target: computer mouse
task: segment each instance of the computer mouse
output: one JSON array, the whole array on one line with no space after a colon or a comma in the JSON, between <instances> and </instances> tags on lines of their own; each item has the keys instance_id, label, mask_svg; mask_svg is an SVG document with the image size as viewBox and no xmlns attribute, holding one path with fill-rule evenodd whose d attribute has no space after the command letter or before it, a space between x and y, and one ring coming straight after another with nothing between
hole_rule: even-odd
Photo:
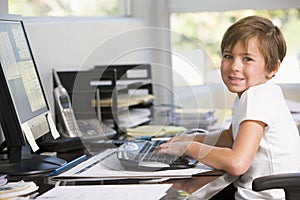
<instances>
[{"instance_id":1,"label":"computer mouse","mask_svg":"<svg viewBox=\"0 0 300 200\"><path fill-rule=\"evenodd\" d=\"M138 144L137 144L133 142L127 142L123 144L119 147L119 151L127 150L134 151L139 149L139 148Z\"/></svg>"}]
</instances>

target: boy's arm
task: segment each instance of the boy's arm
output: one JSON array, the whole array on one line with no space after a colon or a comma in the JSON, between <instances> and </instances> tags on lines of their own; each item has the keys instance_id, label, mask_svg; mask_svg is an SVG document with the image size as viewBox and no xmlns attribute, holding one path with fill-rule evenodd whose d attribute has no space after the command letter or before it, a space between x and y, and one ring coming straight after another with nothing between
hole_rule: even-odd
<instances>
[{"instance_id":1,"label":"boy's arm","mask_svg":"<svg viewBox=\"0 0 300 200\"><path fill-rule=\"evenodd\" d=\"M211 132L204 134L196 134L194 140L199 142L213 146L223 147L227 147L231 148L233 144L233 139L232 135L231 126L227 129L220 131Z\"/></svg>"}]
</instances>

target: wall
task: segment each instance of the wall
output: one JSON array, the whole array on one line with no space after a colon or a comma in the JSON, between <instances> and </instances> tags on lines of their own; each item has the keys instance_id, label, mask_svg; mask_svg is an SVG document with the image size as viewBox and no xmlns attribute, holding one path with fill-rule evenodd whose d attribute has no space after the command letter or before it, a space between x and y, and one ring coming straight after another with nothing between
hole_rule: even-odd
<instances>
[{"instance_id":1,"label":"wall","mask_svg":"<svg viewBox=\"0 0 300 200\"><path fill-rule=\"evenodd\" d=\"M154 31L150 34L150 38L149 38L152 42L152 47L154 47L152 50L152 66L154 86L154 91L156 95L156 103L169 104L173 102L173 96L171 91L173 90L172 68L171 57L172 54L170 41L169 18L169 4L172 3L168 0L131 0L132 7L131 11L133 17L144 20L149 27L153 27Z\"/></svg>"},{"instance_id":2,"label":"wall","mask_svg":"<svg viewBox=\"0 0 300 200\"><path fill-rule=\"evenodd\" d=\"M7 14L8 12L8 7L7 0L0 0L0 14Z\"/></svg>"},{"instance_id":3,"label":"wall","mask_svg":"<svg viewBox=\"0 0 300 200\"><path fill-rule=\"evenodd\" d=\"M88 18L74 18L70 17L62 20L58 20L54 18L44 18L40 19L30 18L24 18L24 21L26 29L36 62L38 66L47 97L50 103L50 107L53 107L52 86L52 67L59 70L66 69L87 69L96 65L100 65L130 63L148 63L150 60L149 51L137 51L135 50L150 43L147 32L139 27L144 27L144 21L133 18Z\"/></svg>"}]
</instances>

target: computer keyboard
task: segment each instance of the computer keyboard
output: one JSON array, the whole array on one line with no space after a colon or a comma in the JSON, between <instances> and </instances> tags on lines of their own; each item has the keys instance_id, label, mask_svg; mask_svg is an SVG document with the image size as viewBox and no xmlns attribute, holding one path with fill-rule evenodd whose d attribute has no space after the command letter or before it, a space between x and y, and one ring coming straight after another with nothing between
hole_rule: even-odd
<instances>
[{"instance_id":1,"label":"computer keyboard","mask_svg":"<svg viewBox=\"0 0 300 200\"><path fill-rule=\"evenodd\" d=\"M183 169L193 167L197 164L197 160L191 158L187 156L178 156L166 154L158 154L154 151L156 147L160 145L163 141L158 140L156 141L128 141L121 145L117 150L117 157L126 170L141 171L154 171L170 169Z\"/></svg>"}]
</instances>

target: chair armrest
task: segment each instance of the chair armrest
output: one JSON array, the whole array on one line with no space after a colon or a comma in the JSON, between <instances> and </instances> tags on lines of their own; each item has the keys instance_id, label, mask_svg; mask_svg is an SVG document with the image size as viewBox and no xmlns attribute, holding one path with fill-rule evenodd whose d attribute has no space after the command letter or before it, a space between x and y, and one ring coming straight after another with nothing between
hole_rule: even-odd
<instances>
[{"instance_id":1,"label":"chair armrest","mask_svg":"<svg viewBox=\"0 0 300 200\"><path fill-rule=\"evenodd\" d=\"M291 187L295 188L296 187L300 187L300 173L283 173L285 174L281 174L271 175L265 176L254 179L252 183L252 187L254 191L260 191L270 189L287 189Z\"/></svg>"}]
</instances>

